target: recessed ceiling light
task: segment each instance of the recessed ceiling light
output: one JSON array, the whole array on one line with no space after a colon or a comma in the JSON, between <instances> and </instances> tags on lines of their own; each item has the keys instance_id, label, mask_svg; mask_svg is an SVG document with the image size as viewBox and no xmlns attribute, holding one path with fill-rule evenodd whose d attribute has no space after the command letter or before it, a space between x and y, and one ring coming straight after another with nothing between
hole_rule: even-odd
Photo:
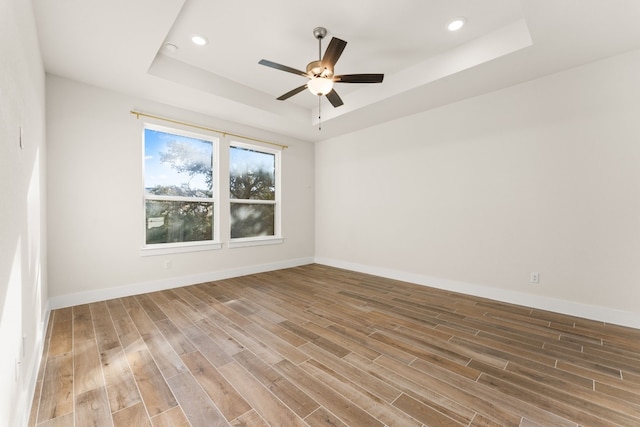
<instances>
[{"instance_id":1,"label":"recessed ceiling light","mask_svg":"<svg viewBox=\"0 0 640 427\"><path fill-rule=\"evenodd\" d=\"M460 29L465 25L466 21L466 19L462 17L458 18L457 18L449 23L447 27L449 31L456 31Z\"/></svg>"},{"instance_id":2,"label":"recessed ceiling light","mask_svg":"<svg viewBox=\"0 0 640 427\"><path fill-rule=\"evenodd\" d=\"M207 38L203 36L199 35L196 34L191 37L192 42L197 45L199 46L203 46L207 44L208 42Z\"/></svg>"},{"instance_id":3,"label":"recessed ceiling light","mask_svg":"<svg viewBox=\"0 0 640 427\"><path fill-rule=\"evenodd\" d=\"M165 49L170 52L175 52L178 50L178 46L177 45L173 43L168 42L164 44Z\"/></svg>"}]
</instances>

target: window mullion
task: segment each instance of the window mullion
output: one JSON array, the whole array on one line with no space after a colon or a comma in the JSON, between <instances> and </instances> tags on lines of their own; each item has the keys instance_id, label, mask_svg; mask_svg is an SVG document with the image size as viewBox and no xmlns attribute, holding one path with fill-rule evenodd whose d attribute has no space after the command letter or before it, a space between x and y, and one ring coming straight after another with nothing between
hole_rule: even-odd
<instances>
[{"instance_id":1,"label":"window mullion","mask_svg":"<svg viewBox=\"0 0 640 427\"><path fill-rule=\"evenodd\" d=\"M146 200L172 201L198 202L207 203L214 203L214 198L195 197L183 196L172 196L160 195L146 194L145 197Z\"/></svg>"},{"instance_id":2,"label":"window mullion","mask_svg":"<svg viewBox=\"0 0 640 427\"><path fill-rule=\"evenodd\" d=\"M230 199L230 203L247 204L271 204L275 205L277 201L273 200L269 200L251 199Z\"/></svg>"}]
</instances>

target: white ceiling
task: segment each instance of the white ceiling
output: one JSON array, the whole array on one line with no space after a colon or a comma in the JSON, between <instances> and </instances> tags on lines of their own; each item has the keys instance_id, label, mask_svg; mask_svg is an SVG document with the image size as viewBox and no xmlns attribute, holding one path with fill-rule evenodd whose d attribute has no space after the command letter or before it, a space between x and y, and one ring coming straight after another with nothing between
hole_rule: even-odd
<instances>
[{"instance_id":1,"label":"white ceiling","mask_svg":"<svg viewBox=\"0 0 640 427\"><path fill-rule=\"evenodd\" d=\"M326 0L316 3L291 0L255 1L167 0L33 0L45 68L49 73L305 140L317 141L501 88L640 47L640 0L398 0L383 2ZM333 35L349 42L335 68L337 74L385 73L383 84L336 84L345 105L334 109L325 98L321 99L322 131L317 130L318 98L306 90L283 102L274 98L305 83L305 78L257 64L262 58L305 71L307 62L318 59L318 43L311 32L318 26L326 27L329 35L323 42L323 52ZM445 28L449 21L458 16L466 17L467 25L454 34ZM200 48L189 41L192 34L206 35L210 43ZM164 45L169 42L179 47L172 53Z\"/></svg>"}]
</instances>

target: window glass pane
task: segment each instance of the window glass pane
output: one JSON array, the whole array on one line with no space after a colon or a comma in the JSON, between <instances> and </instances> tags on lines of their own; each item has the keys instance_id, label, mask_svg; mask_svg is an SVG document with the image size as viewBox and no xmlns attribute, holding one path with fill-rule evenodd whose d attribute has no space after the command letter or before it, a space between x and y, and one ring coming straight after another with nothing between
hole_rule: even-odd
<instances>
[{"instance_id":1,"label":"window glass pane","mask_svg":"<svg viewBox=\"0 0 640 427\"><path fill-rule=\"evenodd\" d=\"M275 214L275 205L271 204L255 204L231 203L231 238L241 238L263 236L274 236L275 232L274 222Z\"/></svg>"},{"instance_id":2,"label":"window glass pane","mask_svg":"<svg viewBox=\"0 0 640 427\"><path fill-rule=\"evenodd\" d=\"M145 194L211 198L213 185L212 169L213 143L210 141L167 133L151 129L145 129Z\"/></svg>"},{"instance_id":3,"label":"window glass pane","mask_svg":"<svg viewBox=\"0 0 640 427\"><path fill-rule=\"evenodd\" d=\"M266 153L232 146L230 149L230 195L231 199L275 200L275 154Z\"/></svg>"},{"instance_id":4,"label":"window glass pane","mask_svg":"<svg viewBox=\"0 0 640 427\"><path fill-rule=\"evenodd\" d=\"M149 244L212 240L213 218L213 203L195 202L169 201L146 200L146 243Z\"/></svg>"}]
</instances>

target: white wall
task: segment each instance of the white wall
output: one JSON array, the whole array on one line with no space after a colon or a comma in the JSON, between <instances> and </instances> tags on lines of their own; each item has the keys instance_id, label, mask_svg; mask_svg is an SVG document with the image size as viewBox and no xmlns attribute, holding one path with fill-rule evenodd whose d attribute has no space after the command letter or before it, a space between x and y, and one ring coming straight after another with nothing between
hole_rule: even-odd
<instances>
[{"instance_id":1,"label":"white wall","mask_svg":"<svg viewBox=\"0 0 640 427\"><path fill-rule=\"evenodd\" d=\"M56 307L211 280L313 262L313 207L313 147L310 143L297 141L204 116L48 75L47 80L47 121L48 163L49 291L52 307ZM282 222L284 244L230 249L226 245L219 250L156 256L140 256L143 241L142 136L142 122L129 113L133 109L288 145L282 154L283 187ZM171 270L164 269L165 260L171 260Z\"/></svg>"},{"instance_id":2,"label":"white wall","mask_svg":"<svg viewBox=\"0 0 640 427\"><path fill-rule=\"evenodd\" d=\"M623 324L640 327L640 107L640 50L540 79L319 143L316 148L316 258L319 262L532 306ZM529 283L530 272L539 272L541 283L535 286Z\"/></svg>"},{"instance_id":3,"label":"white wall","mask_svg":"<svg viewBox=\"0 0 640 427\"><path fill-rule=\"evenodd\" d=\"M45 175L44 114L45 78L39 50L31 2L20 0L0 0L0 241L0 372L0 426L17 426L26 422L33 392L42 348L47 291L45 207ZM22 127L22 149L19 143Z\"/></svg>"}]
</instances>

